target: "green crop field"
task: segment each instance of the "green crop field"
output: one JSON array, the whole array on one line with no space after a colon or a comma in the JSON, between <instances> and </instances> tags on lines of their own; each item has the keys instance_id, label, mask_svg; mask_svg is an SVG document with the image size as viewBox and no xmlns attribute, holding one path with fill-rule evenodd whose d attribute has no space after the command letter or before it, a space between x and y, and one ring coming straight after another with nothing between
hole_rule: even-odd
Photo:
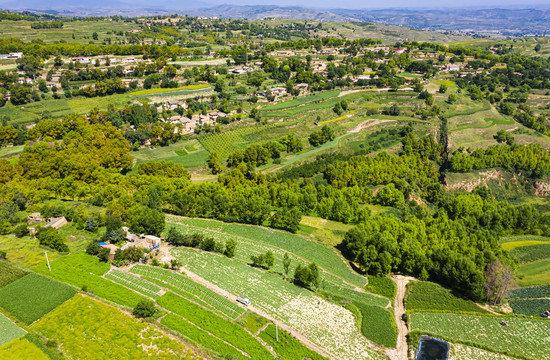
<instances>
[{"instance_id":1,"label":"green crop field","mask_svg":"<svg viewBox=\"0 0 550 360\"><path fill-rule=\"evenodd\" d=\"M331 98L339 97L338 96L341 91L336 90L323 92L313 95L302 97L297 98L283 102L271 105L266 106L261 108L262 111L274 111L291 108L303 105L322 101Z\"/></svg>"},{"instance_id":2,"label":"green crop field","mask_svg":"<svg viewBox=\"0 0 550 360\"><path fill-rule=\"evenodd\" d=\"M518 357L536 360L550 359L550 354L547 350L547 340L550 329L550 321L545 320L520 318L509 316L502 317L498 316L480 316L456 314L434 313L416 313L410 315L412 331L417 330L448 340L465 343L492 351ZM505 327L499 323L504 319L509 325Z\"/></svg>"},{"instance_id":3,"label":"green crop field","mask_svg":"<svg viewBox=\"0 0 550 360\"><path fill-rule=\"evenodd\" d=\"M266 246L266 249L280 248L274 252L275 256L282 259L283 255L283 250L289 252L310 262L316 262L321 268L334 275L357 286L362 286L366 285L366 279L363 277L353 272L335 250L323 245L286 232L252 226L237 224L228 224L206 220L188 219L172 217L167 221L173 222L177 225L179 230L191 233L195 231L203 232L207 235L224 240L234 238L238 244L242 243L241 247L245 248L250 247L253 249L265 252L262 247L258 248L258 246ZM219 232L208 231L210 226L217 226Z\"/></svg>"},{"instance_id":4,"label":"green crop field","mask_svg":"<svg viewBox=\"0 0 550 360\"><path fill-rule=\"evenodd\" d=\"M29 273L27 271L8 262L4 260L0 260L0 288L24 276Z\"/></svg>"},{"instance_id":5,"label":"green crop field","mask_svg":"<svg viewBox=\"0 0 550 360\"><path fill-rule=\"evenodd\" d=\"M113 42L117 41L126 40L125 36L114 35L113 31L122 31L125 33L136 28L135 24L122 21L116 22L106 20L90 21L64 21L64 26L60 29L31 29L31 22L26 20L20 21L3 20L0 24L0 32L5 37L11 37L18 38L25 41L40 40L47 43L58 42L62 40L69 43L83 43L88 44L92 33L97 31L99 39L111 38ZM97 44L102 43L98 40ZM75 37L73 40L73 33Z\"/></svg>"},{"instance_id":6,"label":"green crop field","mask_svg":"<svg viewBox=\"0 0 550 360\"><path fill-rule=\"evenodd\" d=\"M275 325L271 324L259 334L260 338L264 340L268 345L272 347L279 357L280 360L300 360L304 359L319 360L323 360L327 359L306 347L290 334L282 329L278 329L278 342L277 339Z\"/></svg>"},{"instance_id":7,"label":"green crop field","mask_svg":"<svg viewBox=\"0 0 550 360\"><path fill-rule=\"evenodd\" d=\"M156 94L160 94L168 96L173 94L170 93L178 93L178 94L182 93L199 91L207 89L211 89L210 85L204 84L199 84L197 85L192 85L175 88L163 88L147 89L134 92L130 93L131 96L144 96L142 95L148 96Z\"/></svg>"},{"instance_id":8,"label":"green crop field","mask_svg":"<svg viewBox=\"0 0 550 360\"><path fill-rule=\"evenodd\" d=\"M116 270L112 270L103 276L108 279L109 279L146 296L156 299L159 295L161 289L157 286L151 283L144 280L120 271Z\"/></svg>"},{"instance_id":9,"label":"green crop field","mask_svg":"<svg viewBox=\"0 0 550 360\"><path fill-rule=\"evenodd\" d=\"M212 335L198 327L191 322L171 313L161 319L161 324L187 338L190 340L210 349L226 358L230 356L231 359L236 358L240 356L244 356L244 353L238 349L217 337Z\"/></svg>"},{"instance_id":10,"label":"green crop field","mask_svg":"<svg viewBox=\"0 0 550 360\"><path fill-rule=\"evenodd\" d=\"M44 353L41 349L31 342L25 338L20 338L0 347L0 359L28 360L26 359L38 360L52 360L48 355Z\"/></svg>"},{"instance_id":11,"label":"green crop field","mask_svg":"<svg viewBox=\"0 0 550 360\"><path fill-rule=\"evenodd\" d=\"M259 270L239 261L211 253L185 248L174 248L171 253L177 258L191 271L236 296L245 296L249 298L253 306L279 319L303 334L313 342L322 347L342 356L359 359L377 359L380 355L371 349L365 341L356 325L356 321L352 313L338 305L324 300L316 296L312 293L282 279L280 275ZM363 294L348 290L366 303L384 307L388 303L387 299L367 294ZM344 337L334 336L339 333L344 333Z\"/></svg>"},{"instance_id":12,"label":"green crop field","mask_svg":"<svg viewBox=\"0 0 550 360\"><path fill-rule=\"evenodd\" d=\"M29 324L35 321L54 309L61 304L72 297L77 292L68 286L46 278L36 274L32 273L23 277L0 289L0 306L16 317L25 324Z\"/></svg>"},{"instance_id":13,"label":"green crop field","mask_svg":"<svg viewBox=\"0 0 550 360\"><path fill-rule=\"evenodd\" d=\"M377 344L390 348L395 347L397 340L397 329L394 320L394 314L387 309L377 306L367 305L357 302L352 303L358 308L361 313L362 318L361 331L364 336Z\"/></svg>"},{"instance_id":14,"label":"green crop field","mask_svg":"<svg viewBox=\"0 0 550 360\"><path fill-rule=\"evenodd\" d=\"M149 280L153 283L165 287L190 300L220 313L232 319L236 318L242 314L244 310L236 304L209 289L173 271L149 266L137 265L131 268L131 272L138 275L143 279Z\"/></svg>"},{"instance_id":15,"label":"green crop field","mask_svg":"<svg viewBox=\"0 0 550 360\"><path fill-rule=\"evenodd\" d=\"M38 102L27 104L20 107L16 107L10 104L0 108L0 116L7 116L11 119L10 123L16 124L23 123L29 123L39 119L44 111L49 111L52 116L57 117L62 117L71 113L82 114L87 113L96 108L103 110L107 110L109 103L119 107L132 103L128 94L115 94L110 96L91 98L78 97L69 99L59 99L47 98Z\"/></svg>"},{"instance_id":16,"label":"green crop field","mask_svg":"<svg viewBox=\"0 0 550 360\"><path fill-rule=\"evenodd\" d=\"M19 146L6 147L0 148L0 158L3 158L10 157L18 155L23 151L24 145L17 145Z\"/></svg>"},{"instance_id":17,"label":"green crop field","mask_svg":"<svg viewBox=\"0 0 550 360\"><path fill-rule=\"evenodd\" d=\"M462 312L487 313L487 311L478 306L472 301L459 298L452 294L451 290L447 289L436 283L425 281L414 281L407 284L407 293L405 299L405 304L408 311L416 311L443 310L451 312Z\"/></svg>"},{"instance_id":18,"label":"green crop field","mask_svg":"<svg viewBox=\"0 0 550 360\"><path fill-rule=\"evenodd\" d=\"M544 298L550 298L550 285L543 286L526 288L515 289L508 291L508 297L513 298L525 299Z\"/></svg>"},{"instance_id":19,"label":"green crop field","mask_svg":"<svg viewBox=\"0 0 550 360\"><path fill-rule=\"evenodd\" d=\"M1 313L0 314L0 346L4 345L26 334L26 331L19 327L8 318Z\"/></svg>"},{"instance_id":20,"label":"green crop field","mask_svg":"<svg viewBox=\"0 0 550 360\"><path fill-rule=\"evenodd\" d=\"M515 256L521 263L525 263L532 262L548 258L550 258L550 243L543 243L527 246L517 247L510 251L510 254ZM505 245L510 243L506 243Z\"/></svg>"},{"instance_id":21,"label":"green crop field","mask_svg":"<svg viewBox=\"0 0 550 360\"><path fill-rule=\"evenodd\" d=\"M550 259L549 258L521 265L520 265L517 272L519 277L518 284L523 287L535 286L539 286L546 285L550 283Z\"/></svg>"},{"instance_id":22,"label":"green crop field","mask_svg":"<svg viewBox=\"0 0 550 360\"><path fill-rule=\"evenodd\" d=\"M261 134L260 136L256 135L254 140L257 141L268 140L273 136L269 132L269 130L273 125L262 126L258 124L258 127L251 126L247 127L240 127L236 129L220 133L210 134L200 136L199 140L202 146L210 153L215 153L222 158L226 158L231 153L244 148L251 143L250 137L254 134Z\"/></svg>"},{"instance_id":23,"label":"green crop field","mask_svg":"<svg viewBox=\"0 0 550 360\"><path fill-rule=\"evenodd\" d=\"M46 263L46 258L44 252L48 250L48 256L50 261L60 256L59 253L40 245L38 240L34 238L26 237L22 239L18 239L13 235L0 235L0 250L3 250L7 252L7 259L12 262L27 267L32 267L37 265Z\"/></svg>"},{"instance_id":24,"label":"green crop field","mask_svg":"<svg viewBox=\"0 0 550 360\"><path fill-rule=\"evenodd\" d=\"M205 166L208 158L208 153L197 140L195 140L178 142L164 147L158 147L154 149L141 149L130 154L136 159L136 164L133 169L137 170L138 165L143 162L155 160L164 160L182 164L187 168L192 168Z\"/></svg>"},{"instance_id":25,"label":"green crop field","mask_svg":"<svg viewBox=\"0 0 550 360\"><path fill-rule=\"evenodd\" d=\"M535 315L540 316L544 312L550 308L550 298L548 299L515 299L510 301L510 305L515 313L525 315Z\"/></svg>"},{"instance_id":26,"label":"green crop field","mask_svg":"<svg viewBox=\"0 0 550 360\"><path fill-rule=\"evenodd\" d=\"M247 353L254 359L272 359L273 357L265 347L239 325L235 323L222 319L213 313L172 293L167 293L158 299L158 303L165 308L185 318L202 329L227 342L239 349Z\"/></svg>"},{"instance_id":27,"label":"green crop field","mask_svg":"<svg viewBox=\"0 0 550 360\"><path fill-rule=\"evenodd\" d=\"M261 316L249 311L247 311L244 316L241 317L238 322L241 325L252 333L254 334L258 332L262 327L268 323L268 320Z\"/></svg>"},{"instance_id":28,"label":"green crop field","mask_svg":"<svg viewBox=\"0 0 550 360\"><path fill-rule=\"evenodd\" d=\"M92 291L94 295L98 296L121 305L133 308L143 297L128 289L123 286L101 277L104 274L110 269L110 264L101 262L95 257L82 252L78 252L65 256L59 258L51 262L52 271L50 272L45 264L33 269L40 273L46 274L56 279L73 285L79 288L86 286L88 291Z\"/></svg>"},{"instance_id":29,"label":"green crop field","mask_svg":"<svg viewBox=\"0 0 550 360\"><path fill-rule=\"evenodd\" d=\"M526 247L534 245L549 244L550 244L550 240L546 238L540 237L540 241L538 237L537 236L536 240L531 240L507 241L503 242L502 246L504 250L510 251L516 248L521 247Z\"/></svg>"},{"instance_id":30,"label":"green crop field","mask_svg":"<svg viewBox=\"0 0 550 360\"><path fill-rule=\"evenodd\" d=\"M54 339L69 357L75 359L167 359L182 358L188 355L189 349L178 342L167 337L151 326L117 310L117 309L86 297L79 295L59 307L32 326L32 330L49 339ZM186 358L196 358L190 356Z\"/></svg>"},{"instance_id":31,"label":"green crop field","mask_svg":"<svg viewBox=\"0 0 550 360\"><path fill-rule=\"evenodd\" d=\"M384 277L370 276L368 278L368 283L365 289L372 293L381 295L386 297L390 299L394 299L396 292L396 287L395 283L391 278L383 276Z\"/></svg>"},{"instance_id":32,"label":"green crop field","mask_svg":"<svg viewBox=\"0 0 550 360\"><path fill-rule=\"evenodd\" d=\"M485 360L489 359L494 360L517 360L517 358L510 357L505 355L492 352L474 347L461 344L450 344L451 348L449 354L449 359L472 360Z\"/></svg>"}]
</instances>

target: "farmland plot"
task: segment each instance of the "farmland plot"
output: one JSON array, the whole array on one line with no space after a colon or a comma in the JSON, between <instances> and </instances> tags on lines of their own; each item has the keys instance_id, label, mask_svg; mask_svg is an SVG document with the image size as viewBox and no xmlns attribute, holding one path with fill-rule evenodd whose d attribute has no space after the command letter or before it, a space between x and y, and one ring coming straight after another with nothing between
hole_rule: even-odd
<instances>
[{"instance_id":1,"label":"farmland plot","mask_svg":"<svg viewBox=\"0 0 550 360\"><path fill-rule=\"evenodd\" d=\"M174 248L171 253L176 257L191 271L233 294L237 296L247 296L251 301L252 305L277 318L306 336L311 341L345 359L380 359L384 357L374 350L358 330L352 313L338 305L324 300L310 292L283 280L279 275L264 272L237 261L213 254L185 248ZM387 300L376 298L382 300L387 305Z\"/></svg>"},{"instance_id":2,"label":"farmland plot","mask_svg":"<svg viewBox=\"0 0 550 360\"><path fill-rule=\"evenodd\" d=\"M331 273L357 286L361 287L366 285L366 279L363 277L354 273L346 264L344 260L332 249L321 244L307 240L299 236L281 231L239 224L227 224L214 221L169 217L168 221L174 223L188 226L188 229L179 225L178 229L189 233L201 231L206 235L225 240L233 238L238 242L242 241L248 244L259 244L270 247L276 247L280 249L278 252L282 257L282 249L302 258L310 262L315 262L326 271ZM207 230L211 227L222 234Z\"/></svg>"},{"instance_id":3,"label":"farmland plot","mask_svg":"<svg viewBox=\"0 0 550 360\"><path fill-rule=\"evenodd\" d=\"M113 270L109 272L103 276L108 279L112 280L124 286L134 290L142 294L150 297L156 299L159 295L161 289L157 286L148 282L117 270Z\"/></svg>"},{"instance_id":4,"label":"farmland plot","mask_svg":"<svg viewBox=\"0 0 550 360\"><path fill-rule=\"evenodd\" d=\"M28 359L37 360L51 360L51 358L47 355L39 348L34 344L25 338L21 338L13 341L0 347L0 359L19 359L24 360Z\"/></svg>"},{"instance_id":5,"label":"farmland plot","mask_svg":"<svg viewBox=\"0 0 550 360\"><path fill-rule=\"evenodd\" d=\"M230 235L219 232L210 232L201 228L197 228L189 226L173 225L176 226L181 233L190 234L199 232L202 233L206 236L214 237L218 241L226 242L230 239L234 239L239 244L234 258L245 263L251 263L250 256L269 251L272 251L275 257L275 263L271 270L280 274L283 274L283 270L282 261L285 253L288 253L279 247L252 239L243 237ZM323 281L332 283L353 290L354 286L347 284L340 278L328 272L323 271L321 276ZM308 262L293 254L289 253L292 263L295 267L299 263L303 265L308 265ZM341 261L339 258L337 261Z\"/></svg>"},{"instance_id":6,"label":"farmland plot","mask_svg":"<svg viewBox=\"0 0 550 360\"><path fill-rule=\"evenodd\" d=\"M0 288L28 274L28 272L6 261L0 260Z\"/></svg>"},{"instance_id":7,"label":"farmland plot","mask_svg":"<svg viewBox=\"0 0 550 360\"><path fill-rule=\"evenodd\" d=\"M492 352L473 347L460 344L451 344L449 356L449 360L484 360L488 359L497 360L513 360L516 359L505 355Z\"/></svg>"},{"instance_id":8,"label":"farmland plot","mask_svg":"<svg viewBox=\"0 0 550 360\"><path fill-rule=\"evenodd\" d=\"M159 285L170 289L190 300L196 302L222 314L232 319L236 318L245 311L236 304L205 287L173 271L149 266L135 265L131 270L132 273L140 275L141 277Z\"/></svg>"},{"instance_id":9,"label":"farmland plot","mask_svg":"<svg viewBox=\"0 0 550 360\"><path fill-rule=\"evenodd\" d=\"M0 289L0 306L16 317L25 324L29 324L35 321L54 309L61 304L72 297L76 292L73 288L33 273L31 273Z\"/></svg>"},{"instance_id":10,"label":"farmland plot","mask_svg":"<svg viewBox=\"0 0 550 360\"><path fill-rule=\"evenodd\" d=\"M183 336L204 346L218 353L223 356L230 356L232 359L245 354L234 347L215 336L209 334L207 331L203 330L187 320L171 313L161 319L161 324L179 333Z\"/></svg>"},{"instance_id":11,"label":"farmland plot","mask_svg":"<svg viewBox=\"0 0 550 360\"><path fill-rule=\"evenodd\" d=\"M233 322L225 320L211 312L200 307L172 293L167 293L158 300L159 305L185 318L200 328L227 342L250 355L254 359L273 359L273 357L265 347L255 338L246 331L239 325Z\"/></svg>"},{"instance_id":12,"label":"farmland plot","mask_svg":"<svg viewBox=\"0 0 550 360\"><path fill-rule=\"evenodd\" d=\"M529 359L538 360L550 359L550 354L547 348L549 343L548 338L550 331L550 321L546 320L518 318L512 317L480 316L456 314L434 313L415 313L410 315L412 331L417 330L452 341L463 342L488 349L495 352L513 356L522 356ZM504 326L499 323L503 320L507 321L508 326Z\"/></svg>"},{"instance_id":13,"label":"farmland plot","mask_svg":"<svg viewBox=\"0 0 550 360\"><path fill-rule=\"evenodd\" d=\"M26 331L25 331L19 327L8 318L1 313L0 314L0 346L4 345L26 334Z\"/></svg>"},{"instance_id":14,"label":"farmland plot","mask_svg":"<svg viewBox=\"0 0 550 360\"><path fill-rule=\"evenodd\" d=\"M550 298L546 299L519 299L511 300L510 304L515 314L532 315L540 315L548 309L550 309Z\"/></svg>"},{"instance_id":15,"label":"farmland plot","mask_svg":"<svg viewBox=\"0 0 550 360\"><path fill-rule=\"evenodd\" d=\"M273 347L275 351L279 356L281 360L301 360L305 358L315 360L326 360L326 358L314 352L303 345L289 333L283 330L279 329L278 332L279 341L276 341L276 332L275 325L271 324L258 335L268 344Z\"/></svg>"},{"instance_id":16,"label":"farmland plot","mask_svg":"<svg viewBox=\"0 0 550 360\"><path fill-rule=\"evenodd\" d=\"M40 273L46 274L59 280L73 285L80 288L86 286L88 291L92 291L95 295L124 306L133 307L141 300L145 298L119 284L113 282L102 277L110 268L109 264L99 261L99 259L83 252L79 252L64 256L59 258L51 262L51 271L44 265L35 268L34 270Z\"/></svg>"},{"instance_id":17,"label":"farmland plot","mask_svg":"<svg viewBox=\"0 0 550 360\"><path fill-rule=\"evenodd\" d=\"M182 358L188 355L187 359L195 359L200 357L193 355L191 351L183 345L167 337L151 326L119 311L114 308L84 296L77 296L73 299L65 303L33 325L32 329L48 339L54 339L65 354L74 359L103 359L107 360L128 359L167 359Z\"/></svg>"}]
</instances>

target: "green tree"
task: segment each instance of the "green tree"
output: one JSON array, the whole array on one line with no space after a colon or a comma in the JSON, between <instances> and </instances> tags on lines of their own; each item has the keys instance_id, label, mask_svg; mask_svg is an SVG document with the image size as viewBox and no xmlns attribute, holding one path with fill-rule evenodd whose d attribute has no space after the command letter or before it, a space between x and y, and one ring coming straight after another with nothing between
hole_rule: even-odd
<instances>
[{"instance_id":1,"label":"green tree","mask_svg":"<svg viewBox=\"0 0 550 360\"><path fill-rule=\"evenodd\" d=\"M98 228L97 222L95 220L94 216L90 216L86 221L85 226L85 230L91 232L96 232Z\"/></svg>"},{"instance_id":2,"label":"green tree","mask_svg":"<svg viewBox=\"0 0 550 360\"><path fill-rule=\"evenodd\" d=\"M269 251L266 252L264 256L264 260L265 266L269 269L274 265L275 259L273 252L269 250Z\"/></svg>"},{"instance_id":3,"label":"green tree","mask_svg":"<svg viewBox=\"0 0 550 360\"><path fill-rule=\"evenodd\" d=\"M290 270L291 262L290 256L285 251L285 254L283 258L283 269L286 277L290 276L289 275Z\"/></svg>"},{"instance_id":4,"label":"green tree","mask_svg":"<svg viewBox=\"0 0 550 360\"><path fill-rule=\"evenodd\" d=\"M132 312L135 317L140 318L147 318L151 317L158 311L155 306L154 302L150 300L141 300L134 308Z\"/></svg>"},{"instance_id":5,"label":"green tree","mask_svg":"<svg viewBox=\"0 0 550 360\"><path fill-rule=\"evenodd\" d=\"M222 172L223 168L220 163L218 157L217 153L213 152L209 155L208 161L207 159L207 164L213 174L218 174Z\"/></svg>"},{"instance_id":6,"label":"green tree","mask_svg":"<svg viewBox=\"0 0 550 360\"><path fill-rule=\"evenodd\" d=\"M163 212L142 205L138 205L128 209L127 220L127 225L133 233L142 234L150 234L155 236L159 236L161 235L165 225L165 216Z\"/></svg>"},{"instance_id":7,"label":"green tree","mask_svg":"<svg viewBox=\"0 0 550 360\"><path fill-rule=\"evenodd\" d=\"M225 249L224 253L227 257L232 258L234 257L236 250L237 244L235 240L231 239L229 239L225 244Z\"/></svg>"}]
</instances>

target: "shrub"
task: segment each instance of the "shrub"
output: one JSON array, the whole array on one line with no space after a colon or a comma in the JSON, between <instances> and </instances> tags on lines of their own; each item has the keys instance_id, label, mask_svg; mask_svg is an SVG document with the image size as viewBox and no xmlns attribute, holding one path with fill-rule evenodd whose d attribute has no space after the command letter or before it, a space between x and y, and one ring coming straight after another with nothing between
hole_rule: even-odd
<instances>
[{"instance_id":1,"label":"shrub","mask_svg":"<svg viewBox=\"0 0 550 360\"><path fill-rule=\"evenodd\" d=\"M132 312L134 316L135 316L139 318L146 318L151 317L158 311L155 306L153 301L147 300L141 300L134 308Z\"/></svg>"},{"instance_id":2,"label":"shrub","mask_svg":"<svg viewBox=\"0 0 550 360\"><path fill-rule=\"evenodd\" d=\"M49 247L60 252L66 252L69 250L67 245L65 244L63 236L54 228L43 228L38 231L36 236L39 241L40 245L48 246Z\"/></svg>"}]
</instances>

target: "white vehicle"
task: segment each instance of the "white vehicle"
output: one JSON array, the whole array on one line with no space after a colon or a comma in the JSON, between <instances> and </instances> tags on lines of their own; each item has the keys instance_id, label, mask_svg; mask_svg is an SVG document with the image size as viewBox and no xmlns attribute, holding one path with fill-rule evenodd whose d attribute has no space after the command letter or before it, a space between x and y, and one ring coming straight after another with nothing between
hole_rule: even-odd
<instances>
[{"instance_id":1,"label":"white vehicle","mask_svg":"<svg viewBox=\"0 0 550 360\"><path fill-rule=\"evenodd\" d=\"M245 305L246 306L250 305L250 303L251 303L249 299L244 297L238 297L236 300L241 303Z\"/></svg>"}]
</instances>

